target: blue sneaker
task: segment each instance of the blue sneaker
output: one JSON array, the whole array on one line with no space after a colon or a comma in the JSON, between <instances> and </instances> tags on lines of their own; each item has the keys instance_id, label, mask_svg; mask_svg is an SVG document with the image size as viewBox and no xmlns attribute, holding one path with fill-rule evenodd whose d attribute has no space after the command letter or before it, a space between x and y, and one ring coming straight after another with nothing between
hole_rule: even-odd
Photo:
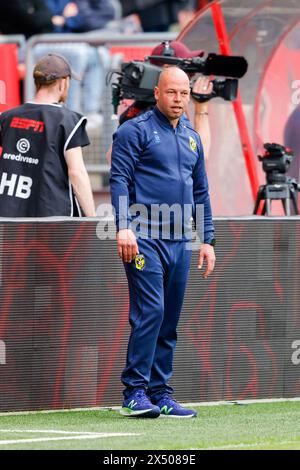
<instances>
[{"instance_id":1,"label":"blue sneaker","mask_svg":"<svg viewBox=\"0 0 300 470\"><path fill-rule=\"evenodd\" d=\"M164 394L162 398L156 403L160 410L160 417L179 418L192 418L197 416L197 412L192 409L187 409L178 404L175 399L174 400L170 394Z\"/></svg>"},{"instance_id":2,"label":"blue sneaker","mask_svg":"<svg viewBox=\"0 0 300 470\"><path fill-rule=\"evenodd\" d=\"M147 397L144 389L137 389L126 399L123 402L122 409L121 407L120 414L129 417L155 418L159 417L160 413L160 410L158 406L152 404L148 397Z\"/></svg>"}]
</instances>

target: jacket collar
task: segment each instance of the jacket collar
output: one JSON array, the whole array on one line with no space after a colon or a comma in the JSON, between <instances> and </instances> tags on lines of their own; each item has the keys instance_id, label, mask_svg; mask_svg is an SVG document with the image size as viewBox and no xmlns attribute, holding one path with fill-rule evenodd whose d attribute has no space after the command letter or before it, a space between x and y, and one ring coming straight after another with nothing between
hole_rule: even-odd
<instances>
[{"instance_id":1,"label":"jacket collar","mask_svg":"<svg viewBox=\"0 0 300 470\"><path fill-rule=\"evenodd\" d=\"M153 109L153 111L156 117L160 122L163 126L169 128L174 129L169 120L158 108L156 105ZM182 125L181 117L180 116L178 123L177 128Z\"/></svg>"}]
</instances>

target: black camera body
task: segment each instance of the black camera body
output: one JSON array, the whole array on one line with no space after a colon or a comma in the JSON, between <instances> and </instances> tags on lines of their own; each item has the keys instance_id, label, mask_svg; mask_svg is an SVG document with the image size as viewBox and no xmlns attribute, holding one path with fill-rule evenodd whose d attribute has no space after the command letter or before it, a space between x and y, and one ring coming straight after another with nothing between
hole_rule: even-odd
<instances>
[{"instance_id":1,"label":"black camera body","mask_svg":"<svg viewBox=\"0 0 300 470\"><path fill-rule=\"evenodd\" d=\"M286 174L289 168L293 158L294 154L292 150L285 147L281 145L274 143L264 143L265 152L262 156L258 154L258 158L262 163L263 169L266 174L267 183L270 184L283 183L287 183L291 180Z\"/></svg>"}]
</instances>

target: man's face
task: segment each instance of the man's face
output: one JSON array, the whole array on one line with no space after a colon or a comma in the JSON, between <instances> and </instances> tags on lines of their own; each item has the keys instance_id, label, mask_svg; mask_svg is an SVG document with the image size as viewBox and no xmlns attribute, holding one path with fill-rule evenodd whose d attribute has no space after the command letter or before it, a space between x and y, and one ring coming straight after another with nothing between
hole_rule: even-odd
<instances>
[{"instance_id":1,"label":"man's face","mask_svg":"<svg viewBox=\"0 0 300 470\"><path fill-rule=\"evenodd\" d=\"M190 97L190 90L188 77L182 73L178 73L178 70L174 68L168 68L168 72L159 83L154 91L157 105L160 110L170 121L179 119L184 112Z\"/></svg>"}]
</instances>

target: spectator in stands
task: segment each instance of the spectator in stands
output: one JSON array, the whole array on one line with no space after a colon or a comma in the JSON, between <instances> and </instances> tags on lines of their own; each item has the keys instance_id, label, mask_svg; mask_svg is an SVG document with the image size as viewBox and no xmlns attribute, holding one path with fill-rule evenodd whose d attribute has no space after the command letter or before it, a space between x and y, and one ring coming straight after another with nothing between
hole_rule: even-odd
<instances>
[{"instance_id":1,"label":"spectator in stands","mask_svg":"<svg viewBox=\"0 0 300 470\"><path fill-rule=\"evenodd\" d=\"M63 106L67 98L70 82L73 73L68 62L64 57L53 54L48 54L37 62L33 74L37 91L34 101L9 110L0 115L0 144L2 151L0 162L0 217L34 217L57 216L72 216L81 215L80 207L86 216L95 216L95 208L89 179L82 157L82 147L89 144L89 140L85 130L86 119L79 114Z\"/></svg>"},{"instance_id":2,"label":"spectator in stands","mask_svg":"<svg viewBox=\"0 0 300 470\"><path fill-rule=\"evenodd\" d=\"M33 35L53 32L53 26L51 17L51 13L45 1L46 0L16 0L10 1L0 2L0 33L8 35L13 34L23 34L27 38Z\"/></svg>"},{"instance_id":3,"label":"spectator in stands","mask_svg":"<svg viewBox=\"0 0 300 470\"><path fill-rule=\"evenodd\" d=\"M71 2L64 0L46 0L49 7L53 14L52 21L54 25L55 32L59 33L64 32L85 32L104 29L109 21L113 20L115 16L115 10L110 0L75 0Z\"/></svg>"},{"instance_id":4,"label":"spectator in stands","mask_svg":"<svg viewBox=\"0 0 300 470\"><path fill-rule=\"evenodd\" d=\"M134 13L138 14L144 31L147 32L159 32L168 31L171 25L178 22L178 15L179 11L185 8L190 4L189 0L120 0L123 8L123 17Z\"/></svg>"},{"instance_id":5,"label":"spectator in stands","mask_svg":"<svg viewBox=\"0 0 300 470\"><path fill-rule=\"evenodd\" d=\"M75 2L71 2L64 0L46 0L47 4L49 8L52 13L52 22L54 26L54 31L57 33L67 33L76 32L80 28L81 24L81 19L79 13L77 4Z\"/></svg>"}]
</instances>

